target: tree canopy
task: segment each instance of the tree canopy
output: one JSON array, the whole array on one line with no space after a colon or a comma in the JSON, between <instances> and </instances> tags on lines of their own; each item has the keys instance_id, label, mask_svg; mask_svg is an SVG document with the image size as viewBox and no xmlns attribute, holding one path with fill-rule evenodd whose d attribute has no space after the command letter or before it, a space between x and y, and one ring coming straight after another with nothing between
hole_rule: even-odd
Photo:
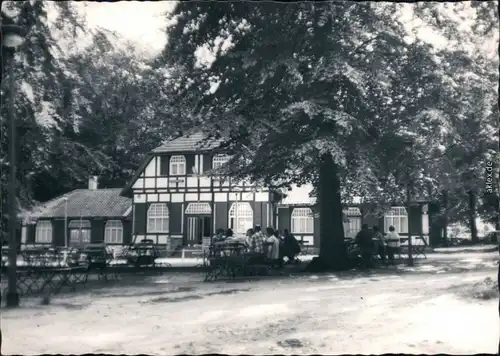
<instances>
[{"instance_id":1,"label":"tree canopy","mask_svg":"<svg viewBox=\"0 0 500 356\"><path fill-rule=\"evenodd\" d=\"M115 34L101 29L86 29L84 16L68 2L19 1L2 3L2 22L9 21L25 28L28 33L25 44L20 47L15 55L2 56L4 70L1 90L2 100L0 104L2 132L7 132L8 104L14 99L14 114L17 130L17 173L19 206L26 209L38 201L46 201L76 188L86 188L89 175L99 175L101 187L122 187L135 171L146 153L168 137L167 130L162 125L170 126L168 106L163 103L163 73L152 68L150 58L144 58L130 44L123 46L126 42ZM1 134L0 173L2 195L2 211L6 211L8 168L8 134ZM2 214L2 230L9 215ZM14 76L14 86L10 86L9 76Z\"/></svg>"},{"instance_id":2,"label":"tree canopy","mask_svg":"<svg viewBox=\"0 0 500 356\"><path fill-rule=\"evenodd\" d=\"M453 180L463 182L464 170L457 158L466 156L486 158L495 140L484 131L484 123L492 118L484 110L491 107L496 87L494 73L485 58L461 48L433 45L418 37L404 20L405 4L357 2L293 3L179 3L168 18L168 43L159 61L171 71L170 84L171 96L194 126L200 127L211 136L225 137L224 145L232 155L229 168L232 175L247 177L268 184L283 184L313 182L319 189L319 198L330 203L330 210L321 204L321 216L332 217L330 227L323 226L322 239L327 229L331 240L342 241L340 199L347 201L353 195L361 195L367 200L403 200L405 186L412 180L419 195L429 197ZM438 6L422 4L410 9L421 23L429 22L429 14L443 12ZM489 8L476 4L470 9L486 31L489 19L497 15ZM455 21L441 31L443 39L461 33L459 23ZM470 134L476 139L464 153L462 143L469 142ZM325 159L331 163L330 169L320 170ZM330 172L326 178L321 172Z\"/></svg>"}]
</instances>

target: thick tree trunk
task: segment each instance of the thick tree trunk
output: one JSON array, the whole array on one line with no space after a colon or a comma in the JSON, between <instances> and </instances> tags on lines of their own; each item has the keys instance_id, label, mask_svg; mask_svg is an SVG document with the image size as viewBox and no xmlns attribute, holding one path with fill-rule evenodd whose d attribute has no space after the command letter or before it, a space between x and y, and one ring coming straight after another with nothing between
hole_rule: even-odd
<instances>
[{"instance_id":1,"label":"thick tree trunk","mask_svg":"<svg viewBox=\"0 0 500 356\"><path fill-rule=\"evenodd\" d=\"M472 242L478 242L478 235L476 223L476 196L473 191L469 191L468 193L469 203L469 224L471 232L471 236Z\"/></svg>"},{"instance_id":2,"label":"thick tree trunk","mask_svg":"<svg viewBox=\"0 0 500 356\"><path fill-rule=\"evenodd\" d=\"M349 268L346 248L344 242L344 234L342 208L340 190L340 178L337 166L330 155L324 155L321 160L320 167L319 198L320 222L320 254L319 259L314 262L316 271L325 270L344 270Z\"/></svg>"}]
</instances>

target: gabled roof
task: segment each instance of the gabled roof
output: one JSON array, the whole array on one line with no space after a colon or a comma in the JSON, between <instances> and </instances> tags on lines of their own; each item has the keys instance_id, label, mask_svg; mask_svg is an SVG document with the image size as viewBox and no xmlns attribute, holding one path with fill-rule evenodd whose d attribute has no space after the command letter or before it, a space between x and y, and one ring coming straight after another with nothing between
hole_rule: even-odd
<instances>
[{"instance_id":1,"label":"gabled roof","mask_svg":"<svg viewBox=\"0 0 500 356\"><path fill-rule=\"evenodd\" d=\"M93 190L83 189L78 189L41 204L30 211L23 214L25 218L65 218L65 205L67 204L67 217L125 217L131 215L132 204L132 200L126 197L120 196L121 189L97 189ZM65 203L65 198L67 198L67 203Z\"/></svg>"},{"instance_id":2,"label":"gabled roof","mask_svg":"<svg viewBox=\"0 0 500 356\"><path fill-rule=\"evenodd\" d=\"M183 136L169 141L158 147L151 152L154 153L168 153L198 151L209 151L214 149L218 147L222 143L222 139L214 139L206 140L207 136L200 132L199 132Z\"/></svg>"},{"instance_id":3,"label":"gabled roof","mask_svg":"<svg viewBox=\"0 0 500 356\"><path fill-rule=\"evenodd\" d=\"M154 157L154 153L149 153L147 157L144 160L136 171L134 175L120 192L120 196L131 198L132 194L132 190L131 189L133 185L137 180L146 167L151 161Z\"/></svg>"},{"instance_id":4,"label":"gabled roof","mask_svg":"<svg viewBox=\"0 0 500 356\"><path fill-rule=\"evenodd\" d=\"M163 153L180 153L208 151L218 148L223 141L222 139L214 139L206 140L206 135L201 132L195 132L197 133L188 134L166 142L160 146L150 151L148 155L140 166L136 171L134 175L122 190L120 194L123 196L130 196L132 187L151 160L156 154Z\"/></svg>"}]
</instances>

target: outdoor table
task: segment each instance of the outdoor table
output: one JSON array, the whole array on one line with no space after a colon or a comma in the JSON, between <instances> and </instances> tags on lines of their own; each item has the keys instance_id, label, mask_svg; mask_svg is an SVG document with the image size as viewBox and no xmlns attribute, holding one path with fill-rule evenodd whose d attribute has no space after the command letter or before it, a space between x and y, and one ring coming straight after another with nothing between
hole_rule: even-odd
<instances>
[{"instance_id":1,"label":"outdoor table","mask_svg":"<svg viewBox=\"0 0 500 356\"><path fill-rule=\"evenodd\" d=\"M132 265L137 268L153 265L155 268L155 260L160 256L158 251L152 240L145 239L140 242L136 244L130 245L127 251L126 258L129 265Z\"/></svg>"},{"instance_id":2,"label":"outdoor table","mask_svg":"<svg viewBox=\"0 0 500 356\"><path fill-rule=\"evenodd\" d=\"M44 278L44 282L40 289L41 293L45 288L49 287L53 292L58 293L64 286L68 286L73 291L75 291L77 284L86 284L88 276L88 271L87 267L83 266L76 266L74 267L65 267L47 268L42 271Z\"/></svg>"},{"instance_id":3,"label":"outdoor table","mask_svg":"<svg viewBox=\"0 0 500 356\"><path fill-rule=\"evenodd\" d=\"M47 287L57 294L63 286L68 286L74 291L77 284L83 284L87 282L87 265L81 265L67 254L51 249L43 248L25 250L20 253L16 264L17 288L19 295L23 296L43 292ZM2 263L2 274L8 273L9 265L8 260Z\"/></svg>"},{"instance_id":4,"label":"outdoor table","mask_svg":"<svg viewBox=\"0 0 500 356\"><path fill-rule=\"evenodd\" d=\"M95 271L99 280L103 279L107 281L110 274L110 265L113 260L113 256L112 252L107 245L102 243L103 244L91 244L87 245L83 252L86 257L87 262L89 271ZM115 273L111 273L111 278L112 276L116 280L119 276Z\"/></svg>"},{"instance_id":5,"label":"outdoor table","mask_svg":"<svg viewBox=\"0 0 500 356\"><path fill-rule=\"evenodd\" d=\"M63 287L68 286L72 291L76 290L76 286L87 282L88 273L86 266L76 266L70 267L64 264L59 264L55 263L51 265L41 267L40 265L26 265L20 266L16 269L17 281L17 291L20 296L25 296L42 292L48 288L54 293L58 293ZM4 266L2 272L7 270L9 266ZM3 293L7 292L6 288Z\"/></svg>"},{"instance_id":6,"label":"outdoor table","mask_svg":"<svg viewBox=\"0 0 500 356\"><path fill-rule=\"evenodd\" d=\"M207 271L205 278L205 281L211 280L215 280L222 276L235 278L237 268L244 269L245 260L242 256L242 253L246 247L244 243L237 241L225 241L218 241L212 244L209 249L209 253Z\"/></svg>"}]
</instances>

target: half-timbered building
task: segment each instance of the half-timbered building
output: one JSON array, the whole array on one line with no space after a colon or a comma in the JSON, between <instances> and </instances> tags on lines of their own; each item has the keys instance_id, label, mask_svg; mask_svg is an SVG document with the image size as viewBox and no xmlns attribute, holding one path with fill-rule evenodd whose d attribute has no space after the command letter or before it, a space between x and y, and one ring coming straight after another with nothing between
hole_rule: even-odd
<instances>
[{"instance_id":1,"label":"half-timbered building","mask_svg":"<svg viewBox=\"0 0 500 356\"><path fill-rule=\"evenodd\" d=\"M197 133L172 140L153 150L138 170L133 178L123 190L121 194L133 197L133 230L135 239L140 240L144 238L151 239L161 245L167 245L167 251L174 251L183 246L200 244L204 238L212 235L220 228L224 229L231 228L236 233L244 234L249 229L256 225L264 227L273 225L275 207L274 194L268 189L243 181L212 176L208 173L228 162L229 157L219 149L220 141L214 140L207 142L202 134Z\"/></svg>"}]
</instances>

